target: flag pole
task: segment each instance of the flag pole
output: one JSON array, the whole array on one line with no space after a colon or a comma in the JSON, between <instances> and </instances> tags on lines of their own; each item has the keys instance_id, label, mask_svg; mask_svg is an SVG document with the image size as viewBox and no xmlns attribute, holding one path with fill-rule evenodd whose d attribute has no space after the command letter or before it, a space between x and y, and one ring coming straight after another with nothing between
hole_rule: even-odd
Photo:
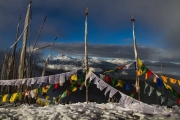
<instances>
[{"instance_id":1,"label":"flag pole","mask_svg":"<svg viewBox=\"0 0 180 120\"><path fill-rule=\"evenodd\" d=\"M133 14L131 20L133 27L132 25L133 32L134 46L135 57L136 63L136 91L138 94L138 99L140 102L140 85L138 73L139 68L138 67L138 56L137 49L136 40L135 31L134 24L135 18L134 20Z\"/></svg>"},{"instance_id":2,"label":"flag pole","mask_svg":"<svg viewBox=\"0 0 180 120\"><path fill-rule=\"evenodd\" d=\"M88 37L87 26L88 12L88 8L86 8L86 14L85 12L86 17L85 24L85 65L86 75L88 72L88 67L89 69L88 62L88 54L87 41L88 40L87 37ZM85 80L86 92L86 102L88 105L88 80L89 79Z\"/></svg>"}]
</instances>

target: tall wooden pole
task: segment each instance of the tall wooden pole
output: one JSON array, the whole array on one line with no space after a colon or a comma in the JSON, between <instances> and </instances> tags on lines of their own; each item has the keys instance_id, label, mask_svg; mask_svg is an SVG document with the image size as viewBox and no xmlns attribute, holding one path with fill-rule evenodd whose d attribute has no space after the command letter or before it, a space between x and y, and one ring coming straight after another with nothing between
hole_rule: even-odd
<instances>
[{"instance_id":1,"label":"tall wooden pole","mask_svg":"<svg viewBox=\"0 0 180 120\"><path fill-rule=\"evenodd\" d=\"M16 75L17 77L16 72L17 74L16 67L16 54L17 42L14 47L13 54L13 66L12 70L13 68L13 73L12 78L15 79L16 79ZM16 38L15 42L18 38L19 30L20 25L21 15L20 15L17 27Z\"/></svg>"},{"instance_id":2,"label":"tall wooden pole","mask_svg":"<svg viewBox=\"0 0 180 120\"><path fill-rule=\"evenodd\" d=\"M132 25L133 32L134 46L135 57L136 63L136 92L138 92L138 99L140 102L140 85L138 73L139 68L138 67L138 55L136 41L135 30L134 26L135 18L134 20L133 15L131 20L133 27Z\"/></svg>"},{"instance_id":3,"label":"tall wooden pole","mask_svg":"<svg viewBox=\"0 0 180 120\"><path fill-rule=\"evenodd\" d=\"M85 63L86 75L88 72L88 67L89 69L88 62L88 53L87 42L88 38L87 40L88 36L88 32L87 27L89 26L87 26L88 12L88 8L86 8L86 14L85 12L86 17L85 24ZM88 103L88 80L85 80L86 92L86 103Z\"/></svg>"},{"instance_id":4,"label":"tall wooden pole","mask_svg":"<svg viewBox=\"0 0 180 120\"><path fill-rule=\"evenodd\" d=\"M30 2L27 9L27 14L26 15L24 27L25 31L23 35L23 42L21 54L20 59L18 71L18 78L20 79L24 78L25 74L24 76L25 72L24 73L25 68L26 54L26 46L28 33L28 29L25 29L29 23L31 8L31 0Z\"/></svg>"}]
</instances>

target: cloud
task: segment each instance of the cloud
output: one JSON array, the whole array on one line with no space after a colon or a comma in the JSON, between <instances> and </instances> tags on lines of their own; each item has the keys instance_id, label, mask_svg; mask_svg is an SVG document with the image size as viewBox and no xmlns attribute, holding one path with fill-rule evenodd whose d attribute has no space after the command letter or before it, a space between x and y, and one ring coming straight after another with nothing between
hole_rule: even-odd
<instances>
[{"instance_id":1,"label":"cloud","mask_svg":"<svg viewBox=\"0 0 180 120\"><path fill-rule=\"evenodd\" d=\"M114 58L124 58L134 60L134 50L133 45L117 45L111 44L113 45L99 44L88 44L88 52L89 56L94 57ZM159 48L151 48L153 47L139 45L138 47L137 45L138 51L138 55L142 60L155 61L171 61L177 62L180 60L180 56L175 55L176 53ZM59 54L64 54L74 56L84 56L84 43L63 43L57 42L59 43L56 43L53 49L53 51ZM38 47L40 45L46 45L50 43L43 42L42 43L38 43Z\"/></svg>"}]
</instances>

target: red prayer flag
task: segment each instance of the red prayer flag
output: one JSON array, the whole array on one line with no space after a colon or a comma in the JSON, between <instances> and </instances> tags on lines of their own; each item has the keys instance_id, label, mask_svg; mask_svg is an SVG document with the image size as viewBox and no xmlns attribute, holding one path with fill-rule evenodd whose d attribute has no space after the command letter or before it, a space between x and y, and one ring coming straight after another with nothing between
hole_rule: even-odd
<instances>
[{"instance_id":1,"label":"red prayer flag","mask_svg":"<svg viewBox=\"0 0 180 120\"><path fill-rule=\"evenodd\" d=\"M59 88L59 83L56 83L54 86L54 88L55 90Z\"/></svg>"},{"instance_id":2,"label":"red prayer flag","mask_svg":"<svg viewBox=\"0 0 180 120\"><path fill-rule=\"evenodd\" d=\"M149 78L149 76L151 76L153 74L152 71L150 71L147 67L147 70L145 80Z\"/></svg>"},{"instance_id":3,"label":"red prayer flag","mask_svg":"<svg viewBox=\"0 0 180 120\"><path fill-rule=\"evenodd\" d=\"M107 76L105 76L105 81L108 83L112 82L111 81L111 77Z\"/></svg>"},{"instance_id":4,"label":"red prayer flag","mask_svg":"<svg viewBox=\"0 0 180 120\"><path fill-rule=\"evenodd\" d=\"M124 68L126 66L122 66L120 67L116 68L119 70L120 70Z\"/></svg>"}]
</instances>

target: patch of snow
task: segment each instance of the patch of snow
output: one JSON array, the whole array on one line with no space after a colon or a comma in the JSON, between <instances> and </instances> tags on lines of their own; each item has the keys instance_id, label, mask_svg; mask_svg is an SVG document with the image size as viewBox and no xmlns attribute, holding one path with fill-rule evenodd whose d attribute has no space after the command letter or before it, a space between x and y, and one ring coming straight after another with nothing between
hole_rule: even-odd
<instances>
[{"instance_id":1,"label":"patch of snow","mask_svg":"<svg viewBox=\"0 0 180 120\"><path fill-rule=\"evenodd\" d=\"M116 103L105 103L99 104L89 102L91 103L85 104L87 103L77 103L65 105L60 105L62 104L56 105L51 105L43 107L41 107L37 105L22 105L17 107L5 108L0 108L0 119L7 119L30 120L34 119L43 120L53 120L51 119L60 120L71 120L75 119L82 120L87 119L85 120L107 119L105 120L112 119L110 120L127 119L143 119L141 120L148 119L158 120L161 119L172 119L170 120L180 119L180 111L179 107L174 107L171 109L165 108L167 107L159 106L159 108L165 113L169 113L169 115L165 114L160 114L152 115L144 114L139 112L135 112L131 109L122 107L120 104Z\"/></svg>"}]
</instances>

